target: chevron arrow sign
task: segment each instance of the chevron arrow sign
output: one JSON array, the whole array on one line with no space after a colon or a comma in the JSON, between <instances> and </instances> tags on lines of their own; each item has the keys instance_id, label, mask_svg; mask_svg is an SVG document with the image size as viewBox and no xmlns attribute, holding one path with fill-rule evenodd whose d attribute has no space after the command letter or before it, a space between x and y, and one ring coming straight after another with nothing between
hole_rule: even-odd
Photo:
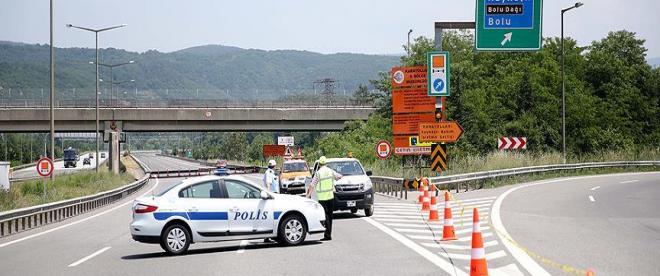
<instances>
[{"instance_id":1,"label":"chevron arrow sign","mask_svg":"<svg viewBox=\"0 0 660 276\"><path fill-rule=\"evenodd\" d=\"M502 137L498 139L498 149L501 150L511 150L522 149L526 149L527 139L526 137Z\"/></svg>"}]
</instances>

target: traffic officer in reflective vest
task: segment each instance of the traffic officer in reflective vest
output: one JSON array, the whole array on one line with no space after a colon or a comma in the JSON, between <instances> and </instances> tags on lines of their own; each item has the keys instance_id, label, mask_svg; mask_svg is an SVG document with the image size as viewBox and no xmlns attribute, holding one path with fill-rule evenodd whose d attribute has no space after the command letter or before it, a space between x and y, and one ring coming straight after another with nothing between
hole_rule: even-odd
<instances>
[{"instance_id":1,"label":"traffic officer in reflective vest","mask_svg":"<svg viewBox=\"0 0 660 276\"><path fill-rule=\"evenodd\" d=\"M320 167L313 177L307 191L307 197L311 199L312 191L316 192L318 202L323 206L325 213L326 220L325 225L326 229L322 241L331 241L332 223L332 217L334 206L334 190L335 180L342 178L342 175L330 168L326 166L326 157L322 155L319 159L319 163Z\"/></svg>"}]
</instances>

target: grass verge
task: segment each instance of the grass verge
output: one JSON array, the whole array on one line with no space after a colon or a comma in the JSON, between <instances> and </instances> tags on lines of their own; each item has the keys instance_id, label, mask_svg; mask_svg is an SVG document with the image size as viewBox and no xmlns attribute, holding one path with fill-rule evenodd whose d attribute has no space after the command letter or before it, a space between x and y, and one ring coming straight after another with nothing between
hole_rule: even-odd
<instances>
[{"instance_id":1,"label":"grass verge","mask_svg":"<svg viewBox=\"0 0 660 276\"><path fill-rule=\"evenodd\" d=\"M4 211L32 206L84 196L91 195L119 187L134 181L133 176L123 173L119 175L113 175L106 170L97 174L93 171L84 171L74 174L61 175L56 177L54 183L49 180L47 183L47 197L43 199L43 181L39 179L12 183L10 191L0 191L0 211Z\"/></svg>"}]
</instances>

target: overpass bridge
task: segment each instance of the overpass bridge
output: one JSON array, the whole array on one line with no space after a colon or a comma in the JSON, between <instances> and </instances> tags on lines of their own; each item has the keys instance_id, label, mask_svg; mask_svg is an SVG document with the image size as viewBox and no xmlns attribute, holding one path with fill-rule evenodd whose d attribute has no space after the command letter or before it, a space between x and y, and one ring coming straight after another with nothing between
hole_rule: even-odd
<instances>
[{"instance_id":1,"label":"overpass bridge","mask_svg":"<svg viewBox=\"0 0 660 276\"><path fill-rule=\"evenodd\" d=\"M293 107L289 106L241 107L237 106L217 107L149 107L115 108L104 107L99 109L100 130L107 130L114 126L118 130L126 132L157 132L172 131L176 132L195 131L337 131L343 128L344 122L352 120L366 120L376 109L371 106L315 106ZM0 109L0 132L49 132L49 109L45 107L5 107ZM55 128L57 132L95 132L95 109L91 107L61 107L55 109Z\"/></svg>"}]
</instances>

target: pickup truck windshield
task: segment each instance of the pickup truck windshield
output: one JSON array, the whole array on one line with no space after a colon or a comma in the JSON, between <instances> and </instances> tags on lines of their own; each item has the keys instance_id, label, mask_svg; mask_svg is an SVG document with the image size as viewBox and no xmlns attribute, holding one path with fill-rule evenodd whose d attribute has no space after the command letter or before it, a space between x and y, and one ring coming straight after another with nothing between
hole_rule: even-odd
<instances>
[{"instance_id":1,"label":"pickup truck windshield","mask_svg":"<svg viewBox=\"0 0 660 276\"><path fill-rule=\"evenodd\" d=\"M346 161L342 162L331 162L327 163L327 166L340 174L344 176L357 175L363 175L365 174L361 166L358 162L354 161Z\"/></svg>"},{"instance_id":2,"label":"pickup truck windshield","mask_svg":"<svg viewBox=\"0 0 660 276\"><path fill-rule=\"evenodd\" d=\"M304 172L309 170L306 163L304 162L294 162L290 163L284 163L283 166L283 172Z\"/></svg>"}]
</instances>

